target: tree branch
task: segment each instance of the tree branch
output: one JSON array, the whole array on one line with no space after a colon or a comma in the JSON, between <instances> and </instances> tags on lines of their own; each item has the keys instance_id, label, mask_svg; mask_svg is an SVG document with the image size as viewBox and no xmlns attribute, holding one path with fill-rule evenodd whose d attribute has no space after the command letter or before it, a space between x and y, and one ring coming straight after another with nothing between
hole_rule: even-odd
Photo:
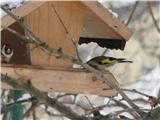
<instances>
[{"instance_id":1,"label":"tree branch","mask_svg":"<svg viewBox=\"0 0 160 120\"><path fill-rule=\"evenodd\" d=\"M108 85L112 88L116 90L127 102L132 108L137 109L138 113L141 114L139 107L133 103L131 99L123 92L119 86L109 79L107 78L106 77L103 73L98 70L97 70L89 65L85 63L82 63L80 60L68 55L64 54L62 50L57 49L49 47L46 43L42 42L36 35L35 37L35 34L31 32L27 26L20 20L19 19L19 18L14 15L9 11L7 10L2 6L0 7L9 15L14 19L18 22L17 23L29 33L30 36L31 34L32 43L39 46L40 49L41 47L41 49L49 54L53 55L54 56L58 55L59 56L63 59L65 60L72 61L74 63L82 65L82 66L88 70L93 73L99 78L102 80ZM39 95L42 95L40 94L39 93L41 91L34 91L35 93L38 92L38 96ZM27 90L26 86L22 86L25 87L23 88ZM135 116L136 117L138 117L136 113ZM40 97L44 97L43 95Z\"/></svg>"},{"instance_id":2,"label":"tree branch","mask_svg":"<svg viewBox=\"0 0 160 120\"><path fill-rule=\"evenodd\" d=\"M139 1L136 1L134 6L133 7L133 8L128 18L128 20L126 24L128 26L131 20L136 9L138 5Z\"/></svg>"},{"instance_id":3,"label":"tree branch","mask_svg":"<svg viewBox=\"0 0 160 120\"><path fill-rule=\"evenodd\" d=\"M158 32L160 33L160 28L153 13L153 11L151 7L151 2L149 1L147 1L148 9L151 16L154 24Z\"/></svg>"}]
</instances>

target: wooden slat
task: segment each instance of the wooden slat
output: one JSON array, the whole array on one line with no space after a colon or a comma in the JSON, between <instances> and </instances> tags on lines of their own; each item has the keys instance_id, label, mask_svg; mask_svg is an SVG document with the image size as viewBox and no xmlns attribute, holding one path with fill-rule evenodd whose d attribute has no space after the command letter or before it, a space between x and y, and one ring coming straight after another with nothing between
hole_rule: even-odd
<instances>
[{"instance_id":1,"label":"wooden slat","mask_svg":"<svg viewBox=\"0 0 160 120\"><path fill-rule=\"evenodd\" d=\"M122 37L118 34L111 28L102 20L96 15L91 11L90 12L86 12L86 13L83 26L83 30L81 31L81 35L79 36L83 37L96 38L111 38L118 39L122 39Z\"/></svg>"},{"instance_id":2,"label":"wooden slat","mask_svg":"<svg viewBox=\"0 0 160 120\"><path fill-rule=\"evenodd\" d=\"M25 15L24 20L32 31L45 42L50 45L50 47L58 48L62 48L63 51L68 54L74 56L75 54L75 50L73 45L70 39L74 37L77 43L78 43L79 38L81 29L83 24L83 20L85 9L84 5L81 4L81 2L52 1L48 1L50 2L47 2L37 9L26 16ZM31 60L33 65L42 65L51 66L68 67L72 67L72 63L71 62L67 62L63 60L47 56L46 54L39 49L37 49L31 52ZM68 32L67 34L65 30L64 25ZM54 5L55 11L53 8Z\"/></svg>"},{"instance_id":3,"label":"wooden slat","mask_svg":"<svg viewBox=\"0 0 160 120\"><path fill-rule=\"evenodd\" d=\"M131 38L132 33L130 29L128 28L121 22L116 18L106 9L98 2L96 1L81 1L82 3L92 11L96 15L102 20L112 29L123 38L126 40L129 40L130 36Z\"/></svg>"},{"instance_id":4,"label":"wooden slat","mask_svg":"<svg viewBox=\"0 0 160 120\"><path fill-rule=\"evenodd\" d=\"M12 13L15 15L20 17L20 18L25 16L32 11L36 9L45 3L45 1L38 1L40 2L32 1L28 1L30 2L25 2L22 6L15 9L15 11L14 9ZM14 23L16 21L9 16L10 15L6 15L0 20L2 20L1 23L3 26L7 27ZM2 28L1 29L2 31Z\"/></svg>"},{"instance_id":5,"label":"wooden slat","mask_svg":"<svg viewBox=\"0 0 160 120\"><path fill-rule=\"evenodd\" d=\"M67 69L63 68L45 67L36 66L20 65L4 65L3 63L1 69L2 67L1 73L7 74L7 75L17 79L23 80L24 81L31 80L32 84L39 89L43 91L52 92L57 92L76 93L82 93L95 94L108 96L112 96L116 95L116 91L107 86L107 85L100 80L98 79L90 73L85 71L86 70L78 69L72 69L74 68ZM114 83L117 84L116 80L112 74L108 72L105 73L105 74L109 79L113 80ZM2 84L2 88L11 88L11 87L3 83Z\"/></svg>"}]
</instances>

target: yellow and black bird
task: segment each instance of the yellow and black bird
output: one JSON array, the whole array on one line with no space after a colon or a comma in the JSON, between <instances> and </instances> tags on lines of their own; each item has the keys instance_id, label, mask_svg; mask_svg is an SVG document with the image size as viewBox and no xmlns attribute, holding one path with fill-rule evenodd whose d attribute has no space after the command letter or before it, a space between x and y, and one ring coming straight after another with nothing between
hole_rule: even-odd
<instances>
[{"instance_id":1,"label":"yellow and black bird","mask_svg":"<svg viewBox=\"0 0 160 120\"><path fill-rule=\"evenodd\" d=\"M112 66L117 63L133 63L133 61L128 61L124 58L118 58L103 56L98 56L96 57L95 57L91 59L88 61L87 60L87 64L88 64L93 67L97 69L100 68L104 68Z\"/></svg>"}]
</instances>

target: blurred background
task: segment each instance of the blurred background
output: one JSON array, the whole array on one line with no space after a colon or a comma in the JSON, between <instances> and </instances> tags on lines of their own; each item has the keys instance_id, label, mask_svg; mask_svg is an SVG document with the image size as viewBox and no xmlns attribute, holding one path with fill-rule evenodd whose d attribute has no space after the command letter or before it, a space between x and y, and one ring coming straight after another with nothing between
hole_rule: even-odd
<instances>
[{"instance_id":1,"label":"blurred background","mask_svg":"<svg viewBox=\"0 0 160 120\"><path fill-rule=\"evenodd\" d=\"M141 91L148 92L153 95L157 97L160 87L160 81L159 83L160 77L160 31L158 31L156 27L149 11L148 6L146 1L139 1L136 6L136 8L133 14L132 18L129 23L128 26L133 32L133 34L129 41L127 42L126 47L124 51L114 50L112 54L119 57L126 57L126 58L134 61L134 63L133 64L129 64L117 65L113 70L115 76L116 74L121 85L125 87L129 87L137 89ZM118 19L119 19L124 22L126 22L127 21L130 14L134 7L135 7L136 1L115 1L113 2L101 1L103 5L118 14ZM160 2L158 1L153 1L155 2L151 2L151 6L154 16L156 19L159 26L160 26L160 15L158 11L160 11Z\"/></svg>"}]
</instances>

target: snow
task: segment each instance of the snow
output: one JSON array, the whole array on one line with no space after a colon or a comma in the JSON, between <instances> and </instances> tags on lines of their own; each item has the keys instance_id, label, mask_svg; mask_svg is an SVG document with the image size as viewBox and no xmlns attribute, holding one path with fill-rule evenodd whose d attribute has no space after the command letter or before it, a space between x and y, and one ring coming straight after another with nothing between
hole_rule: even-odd
<instances>
[{"instance_id":1,"label":"snow","mask_svg":"<svg viewBox=\"0 0 160 120\"><path fill-rule=\"evenodd\" d=\"M108 6L104 3L108 1L101 0L97 0L111 13L114 17L118 18L118 14L113 11L111 11L113 10L108 7L110 6Z\"/></svg>"},{"instance_id":2,"label":"snow","mask_svg":"<svg viewBox=\"0 0 160 120\"><path fill-rule=\"evenodd\" d=\"M112 2L112 5L114 8L121 8L121 7L125 7L134 4L136 2L136 0L98 0L99 2L102 3L105 7L108 7L108 5L107 4L108 4L108 2ZM117 3L120 3L120 4L117 4ZM106 3L107 3L107 4Z\"/></svg>"},{"instance_id":3,"label":"snow","mask_svg":"<svg viewBox=\"0 0 160 120\"><path fill-rule=\"evenodd\" d=\"M8 4L9 6L9 8L17 7L25 0L2 0L0 3L2 5Z\"/></svg>"},{"instance_id":4,"label":"snow","mask_svg":"<svg viewBox=\"0 0 160 120\"><path fill-rule=\"evenodd\" d=\"M0 5L6 5L10 8L8 9L13 9L18 7L21 6L24 1L25 0L1 0L0 3ZM0 16L1 18L5 15L7 14L2 10L0 8Z\"/></svg>"},{"instance_id":5,"label":"snow","mask_svg":"<svg viewBox=\"0 0 160 120\"><path fill-rule=\"evenodd\" d=\"M111 13L112 13L113 16L117 18L118 18L119 14L118 16L118 13L117 13L111 9L114 9L112 8L117 9L123 7L124 7L135 4L136 0L97 0Z\"/></svg>"},{"instance_id":6,"label":"snow","mask_svg":"<svg viewBox=\"0 0 160 120\"><path fill-rule=\"evenodd\" d=\"M18 99L19 100L17 101L24 100L31 98L31 95L29 94L23 94L23 96L22 97Z\"/></svg>"}]
</instances>

